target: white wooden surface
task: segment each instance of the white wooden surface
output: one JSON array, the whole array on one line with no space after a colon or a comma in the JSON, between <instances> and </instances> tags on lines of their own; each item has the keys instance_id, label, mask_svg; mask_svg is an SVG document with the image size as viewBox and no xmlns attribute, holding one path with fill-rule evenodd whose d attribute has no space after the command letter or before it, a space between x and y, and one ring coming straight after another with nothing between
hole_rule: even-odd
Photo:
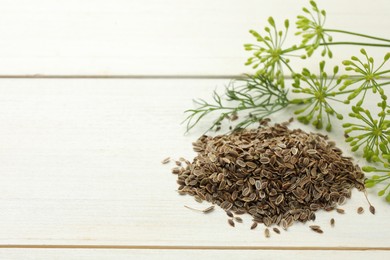
<instances>
[{"instance_id":1,"label":"white wooden surface","mask_svg":"<svg viewBox=\"0 0 390 260\"><path fill-rule=\"evenodd\" d=\"M237 75L250 71L243 65L249 54L243 50L243 43L253 43L253 37L248 33L249 29L263 30L268 16L274 16L275 20L294 19L301 11L302 6L309 3L305 0L248 0L244 1L234 0L189 0L185 1L173 0L160 1L156 0L65 0L61 1L41 0L1 0L0 5L0 75L33 75L37 74L52 75L128 75L132 76L169 75L208 75ZM384 37L388 36L390 4L388 0L360 1L346 0L342 1L332 0L322 1L318 3L328 11L327 28L340 28ZM334 47L335 56L340 55L333 63L337 63L355 53L356 48ZM292 35L287 41L286 46L299 43ZM319 62L314 61L298 65L311 66ZM349 39L335 35L334 41ZM375 50L373 54L384 53Z\"/></svg>"},{"instance_id":2,"label":"white wooden surface","mask_svg":"<svg viewBox=\"0 0 390 260\"><path fill-rule=\"evenodd\" d=\"M345 206L346 214L318 213L316 222L323 226L324 235L313 234L305 225L294 225L288 232L265 239L261 227L251 232L249 218L244 216L244 224L231 229L226 222L226 216L220 209L206 216L190 211L182 206L207 207L186 196L176 194L176 176L170 174L170 165L161 165L160 161L167 156L193 158L191 142L204 132L206 124L184 136L183 111L191 106L191 100L196 97L208 97L213 89L228 84L228 79L198 79L190 77L229 77L249 71L243 64L247 56L241 45L252 40L247 31L252 28L261 29L268 15L293 18L306 1L161 1L79 1L17 0L0 2L0 159L0 259L181 259L185 257L190 259L222 257L226 259L251 258L311 259L314 255L319 259L354 257L359 260L367 257L384 258L390 257L389 206L374 195L369 196L377 210L377 215L355 213L358 206L368 207L361 193L355 193ZM384 0L358 2L321 1L329 16L329 26L341 25L345 28L384 36L390 24L390 3ZM274 116L279 122L288 119L292 114L285 113ZM56 79L31 79L30 75L60 77ZM331 134L344 150L349 150L336 135ZM327 223L334 216L337 227L331 229ZM347 57L352 50L340 48L339 52ZM99 79L96 78L123 76L130 79ZM74 77L90 77L90 79L67 79ZM131 79L139 76L145 79Z\"/></svg>"}]
</instances>

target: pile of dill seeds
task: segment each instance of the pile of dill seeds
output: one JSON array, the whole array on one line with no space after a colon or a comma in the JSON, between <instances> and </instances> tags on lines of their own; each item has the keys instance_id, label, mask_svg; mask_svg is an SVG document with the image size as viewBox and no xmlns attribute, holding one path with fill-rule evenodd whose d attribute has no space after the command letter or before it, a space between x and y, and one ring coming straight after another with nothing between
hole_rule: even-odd
<instances>
[{"instance_id":1,"label":"pile of dill seeds","mask_svg":"<svg viewBox=\"0 0 390 260\"><path fill-rule=\"evenodd\" d=\"M172 172L178 175L178 190L180 194L188 194L194 196L197 201L205 200L219 206L232 216L232 212L236 214L250 214L253 218L252 228L256 227L258 223L263 223L266 227L278 225L286 230L296 221L305 222L316 218L315 211L322 209L329 211L335 209L351 196L351 189L356 188L360 191L364 190L364 176L358 166L354 165L351 158L342 156L342 151L336 147L334 142L328 141L326 136L319 134L307 133L300 129L290 130L287 123L272 126L264 125L257 129L237 131L227 135L221 135L213 137L203 135L193 144L193 148L197 155L192 162L187 161L181 166L179 162ZM229 223L234 226L233 217Z\"/></svg>"}]
</instances>

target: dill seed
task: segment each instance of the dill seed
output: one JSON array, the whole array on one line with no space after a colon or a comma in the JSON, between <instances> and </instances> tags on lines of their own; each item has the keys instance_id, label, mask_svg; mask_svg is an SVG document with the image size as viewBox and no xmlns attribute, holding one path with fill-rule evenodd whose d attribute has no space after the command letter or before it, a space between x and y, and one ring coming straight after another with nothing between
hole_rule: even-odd
<instances>
[{"instance_id":1,"label":"dill seed","mask_svg":"<svg viewBox=\"0 0 390 260\"><path fill-rule=\"evenodd\" d=\"M309 226L314 232L321 233L322 235L323 231L320 226L316 225L311 225Z\"/></svg>"},{"instance_id":2,"label":"dill seed","mask_svg":"<svg viewBox=\"0 0 390 260\"><path fill-rule=\"evenodd\" d=\"M333 228L335 224L335 222L334 218L331 218L330 223Z\"/></svg>"},{"instance_id":3,"label":"dill seed","mask_svg":"<svg viewBox=\"0 0 390 260\"><path fill-rule=\"evenodd\" d=\"M257 222L253 222L250 229L252 230L256 228L258 224Z\"/></svg>"},{"instance_id":4,"label":"dill seed","mask_svg":"<svg viewBox=\"0 0 390 260\"><path fill-rule=\"evenodd\" d=\"M181 166L182 165L180 161L175 161L175 163L177 166Z\"/></svg>"},{"instance_id":5,"label":"dill seed","mask_svg":"<svg viewBox=\"0 0 390 260\"><path fill-rule=\"evenodd\" d=\"M234 217L234 220L239 223L242 223L243 222L242 218L238 217Z\"/></svg>"},{"instance_id":6,"label":"dill seed","mask_svg":"<svg viewBox=\"0 0 390 260\"><path fill-rule=\"evenodd\" d=\"M369 210L374 216L375 214L375 210L374 206L370 205Z\"/></svg>"},{"instance_id":7,"label":"dill seed","mask_svg":"<svg viewBox=\"0 0 390 260\"><path fill-rule=\"evenodd\" d=\"M274 227L273 230L275 233L280 234L280 230L278 228Z\"/></svg>"},{"instance_id":8,"label":"dill seed","mask_svg":"<svg viewBox=\"0 0 390 260\"><path fill-rule=\"evenodd\" d=\"M364 212L364 208L362 207L358 207L357 212L359 214L363 214Z\"/></svg>"},{"instance_id":9,"label":"dill seed","mask_svg":"<svg viewBox=\"0 0 390 260\"><path fill-rule=\"evenodd\" d=\"M160 162L163 164L168 164L170 161L170 157L168 157L166 158Z\"/></svg>"},{"instance_id":10,"label":"dill seed","mask_svg":"<svg viewBox=\"0 0 390 260\"><path fill-rule=\"evenodd\" d=\"M264 232L265 237L268 238L270 237L270 232L268 228L266 228Z\"/></svg>"},{"instance_id":11,"label":"dill seed","mask_svg":"<svg viewBox=\"0 0 390 260\"><path fill-rule=\"evenodd\" d=\"M241 221L233 216L244 214L250 214L254 222L250 228L255 229L258 223L263 223L267 228L277 224L280 229L286 230L296 222L305 223L316 218L315 211L320 210L330 211L335 209L338 213L343 214L344 210L337 207L351 197L351 191L354 187L364 192L364 176L359 167L354 164L350 157L343 156L341 150L323 134L307 133L300 129L291 130L284 124L276 124L272 126L267 124L252 130L244 129L232 132L226 135L211 136L203 135L193 143L193 150L198 154L191 162L184 159L178 161L186 161L172 170L177 176L180 194L187 194L217 205L226 211L232 223ZM323 232L319 227L316 232Z\"/></svg>"},{"instance_id":12,"label":"dill seed","mask_svg":"<svg viewBox=\"0 0 390 260\"><path fill-rule=\"evenodd\" d=\"M232 219L228 219L228 224L233 227L235 227L235 224L233 220Z\"/></svg>"}]
</instances>

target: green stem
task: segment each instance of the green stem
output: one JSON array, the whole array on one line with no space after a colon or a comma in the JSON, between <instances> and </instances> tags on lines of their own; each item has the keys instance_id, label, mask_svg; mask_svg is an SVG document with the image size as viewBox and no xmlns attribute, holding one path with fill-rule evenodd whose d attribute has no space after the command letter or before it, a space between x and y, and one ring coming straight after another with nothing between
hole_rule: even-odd
<instances>
[{"instance_id":1,"label":"green stem","mask_svg":"<svg viewBox=\"0 0 390 260\"><path fill-rule=\"evenodd\" d=\"M342 33L357 36L372 39L380 41L390 42L390 40L388 39L377 37L372 36L364 34L357 33L343 30L333 29L323 29L323 31L327 32L331 32Z\"/></svg>"},{"instance_id":2,"label":"green stem","mask_svg":"<svg viewBox=\"0 0 390 260\"><path fill-rule=\"evenodd\" d=\"M389 47L390 49L390 44L380 44L361 42L330 42L328 43L320 43L319 46L323 46L338 45L353 45L362 46L379 47ZM305 45L301 46L293 48L289 48L282 51L283 54L299 50L307 48L307 47L311 45Z\"/></svg>"},{"instance_id":3,"label":"green stem","mask_svg":"<svg viewBox=\"0 0 390 260\"><path fill-rule=\"evenodd\" d=\"M342 91L338 92L335 92L336 97L337 95L348 94L353 92L357 89L352 89L350 90ZM390 85L390 80L389 82L381 83L383 84L378 84L378 86L381 86ZM363 88L362 91L365 90L371 89L374 86L370 86L370 87Z\"/></svg>"}]
</instances>

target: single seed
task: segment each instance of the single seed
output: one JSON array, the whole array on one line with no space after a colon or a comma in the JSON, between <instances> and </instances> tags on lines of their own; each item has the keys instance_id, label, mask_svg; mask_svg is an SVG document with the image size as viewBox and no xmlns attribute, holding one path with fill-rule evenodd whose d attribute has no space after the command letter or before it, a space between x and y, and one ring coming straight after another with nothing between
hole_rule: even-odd
<instances>
[{"instance_id":1,"label":"single seed","mask_svg":"<svg viewBox=\"0 0 390 260\"><path fill-rule=\"evenodd\" d=\"M273 230L275 233L280 234L280 230L278 228L274 227Z\"/></svg>"},{"instance_id":2,"label":"single seed","mask_svg":"<svg viewBox=\"0 0 390 260\"><path fill-rule=\"evenodd\" d=\"M337 213L341 214L345 214L345 210L340 208L336 208Z\"/></svg>"},{"instance_id":3,"label":"single seed","mask_svg":"<svg viewBox=\"0 0 390 260\"><path fill-rule=\"evenodd\" d=\"M314 232L322 234L323 232L324 231L320 228L314 228L310 226L311 230L315 231Z\"/></svg>"},{"instance_id":4,"label":"single seed","mask_svg":"<svg viewBox=\"0 0 390 260\"><path fill-rule=\"evenodd\" d=\"M160 162L163 164L166 164L170 162L170 157L168 157L166 158Z\"/></svg>"},{"instance_id":5,"label":"single seed","mask_svg":"<svg viewBox=\"0 0 390 260\"><path fill-rule=\"evenodd\" d=\"M375 214L375 210L374 206L370 205L369 210L374 216Z\"/></svg>"},{"instance_id":6,"label":"single seed","mask_svg":"<svg viewBox=\"0 0 390 260\"><path fill-rule=\"evenodd\" d=\"M359 214L363 214L364 212L364 208L362 207L358 207L357 212Z\"/></svg>"},{"instance_id":7,"label":"single seed","mask_svg":"<svg viewBox=\"0 0 390 260\"><path fill-rule=\"evenodd\" d=\"M258 224L257 222L253 222L250 229L252 230L256 228Z\"/></svg>"},{"instance_id":8,"label":"single seed","mask_svg":"<svg viewBox=\"0 0 390 260\"><path fill-rule=\"evenodd\" d=\"M232 218L234 217L232 212L230 211L226 211L227 216L228 216Z\"/></svg>"},{"instance_id":9,"label":"single seed","mask_svg":"<svg viewBox=\"0 0 390 260\"><path fill-rule=\"evenodd\" d=\"M180 161L175 161L175 163L177 166L181 166L182 165Z\"/></svg>"},{"instance_id":10,"label":"single seed","mask_svg":"<svg viewBox=\"0 0 390 260\"><path fill-rule=\"evenodd\" d=\"M234 220L239 223L242 223L243 222L242 218L238 217L234 217Z\"/></svg>"},{"instance_id":11,"label":"single seed","mask_svg":"<svg viewBox=\"0 0 390 260\"><path fill-rule=\"evenodd\" d=\"M233 227L235 227L235 224L233 220L232 219L228 219L228 224Z\"/></svg>"},{"instance_id":12,"label":"single seed","mask_svg":"<svg viewBox=\"0 0 390 260\"><path fill-rule=\"evenodd\" d=\"M264 232L265 237L268 238L270 237L270 232L268 228L266 228Z\"/></svg>"},{"instance_id":13,"label":"single seed","mask_svg":"<svg viewBox=\"0 0 390 260\"><path fill-rule=\"evenodd\" d=\"M335 224L335 222L334 218L331 218L330 223L333 228Z\"/></svg>"}]
</instances>

